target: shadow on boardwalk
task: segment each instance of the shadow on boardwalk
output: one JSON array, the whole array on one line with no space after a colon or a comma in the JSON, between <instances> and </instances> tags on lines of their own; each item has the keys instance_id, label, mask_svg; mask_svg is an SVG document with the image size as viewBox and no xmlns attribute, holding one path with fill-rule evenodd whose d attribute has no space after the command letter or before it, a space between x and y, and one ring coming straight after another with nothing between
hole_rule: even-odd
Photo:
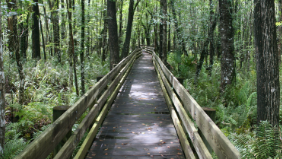
<instances>
[{"instance_id":1,"label":"shadow on boardwalk","mask_svg":"<svg viewBox=\"0 0 282 159\"><path fill-rule=\"evenodd\" d=\"M143 54L140 58L136 60L129 74L105 120L86 158L90 158L107 159L109 158L118 159L122 158L143 159L175 158L174 159L184 158L182 150L165 101L152 61L152 55L143 52Z\"/></svg>"}]
</instances>

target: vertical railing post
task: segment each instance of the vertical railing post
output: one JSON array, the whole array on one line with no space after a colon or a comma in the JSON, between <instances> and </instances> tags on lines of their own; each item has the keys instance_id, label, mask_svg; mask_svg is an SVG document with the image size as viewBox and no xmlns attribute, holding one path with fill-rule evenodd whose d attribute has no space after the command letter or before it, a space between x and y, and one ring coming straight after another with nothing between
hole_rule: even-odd
<instances>
[{"instance_id":1,"label":"vertical railing post","mask_svg":"<svg viewBox=\"0 0 282 159\"><path fill-rule=\"evenodd\" d=\"M204 107L201 108L205 111L205 112L211 119L213 121L215 120L216 110L212 108ZM207 140L202 133L200 129L199 130L199 134L201 137L203 141L210 153L214 152L213 151L212 147L210 145Z\"/></svg>"},{"instance_id":2,"label":"vertical railing post","mask_svg":"<svg viewBox=\"0 0 282 159\"><path fill-rule=\"evenodd\" d=\"M55 106L57 107L53 107L53 122L54 122L65 112L71 107L69 106ZM70 130L66 135L65 137L58 145L55 149L54 152L54 156L58 153L60 149L71 135L72 134L72 130Z\"/></svg>"}]
</instances>

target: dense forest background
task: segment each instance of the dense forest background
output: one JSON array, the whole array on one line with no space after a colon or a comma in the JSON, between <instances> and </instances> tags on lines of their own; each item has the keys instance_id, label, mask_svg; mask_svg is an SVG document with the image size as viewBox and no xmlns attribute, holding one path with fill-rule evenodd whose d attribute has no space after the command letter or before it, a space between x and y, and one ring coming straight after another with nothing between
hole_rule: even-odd
<instances>
[{"instance_id":1,"label":"dense forest background","mask_svg":"<svg viewBox=\"0 0 282 159\"><path fill-rule=\"evenodd\" d=\"M145 45L155 46L155 50L166 64L173 74L183 80L183 85L202 107L208 107L216 109L216 117L214 121L240 152L243 158L282 158L281 129L282 110L280 106L280 99L279 75L281 71L282 27L282 0L273 0L273 20L269 23L276 27L271 31L276 29L274 39L277 43L277 49L267 63L271 63L271 68L277 68L275 76L271 74L277 81L271 91L277 92L275 109L280 119L277 123L264 121L258 125L258 114L264 110L256 111L260 107L258 102L257 79L258 54L255 47L260 45L254 40L258 36L258 24L264 25L263 20L257 22L255 2L263 4L264 1L236 0L163 0L158 1L142 0L121 0L117 1L105 0L6 0L1 0L1 37L2 41L0 69L0 73L5 75L5 81L1 81L5 86L5 102L1 103L2 114L0 138L2 143L1 150L4 142L4 149L2 158L12 158L22 150L26 145L47 128L52 121L52 108L61 105L72 105L90 88L97 82L96 78L104 75L123 58L136 48ZM266 15L266 19L271 19L271 15ZM264 72L260 74L268 74Z\"/></svg>"}]
</instances>

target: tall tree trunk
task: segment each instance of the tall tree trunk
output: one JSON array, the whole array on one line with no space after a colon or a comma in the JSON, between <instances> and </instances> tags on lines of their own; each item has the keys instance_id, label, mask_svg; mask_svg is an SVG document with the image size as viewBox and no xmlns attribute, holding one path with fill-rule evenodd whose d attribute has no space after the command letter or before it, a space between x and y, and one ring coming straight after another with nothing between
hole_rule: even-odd
<instances>
[{"instance_id":1,"label":"tall tree trunk","mask_svg":"<svg viewBox=\"0 0 282 159\"><path fill-rule=\"evenodd\" d=\"M44 18L45 16L44 21L45 19L46 33L46 37L47 41L46 39L46 44L49 44L52 40L51 41L52 37L51 39L51 34L49 30L48 20L47 17L46 10L45 6L43 6L44 14ZM53 51L51 47L49 50L50 52L51 57L53 55Z\"/></svg>"},{"instance_id":2,"label":"tall tree trunk","mask_svg":"<svg viewBox=\"0 0 282 159\"><path fill-rule=\"evenodd\" d=\"M0 99L0 153L1 155L4 151L5 137L5 78L3 64L3 57L2 40L2 36L0 36L0 94L1 92ZM0 35L2 35L2 9L1 0L0 3Z\"/></svg>"},{"instance_id":3,"label":"tall tree trunk","mask_svg":"<svg viewBox=\"0 0 282 159\"><path fill-rule=\"evenodd\" d=\"M69 87L71 92L73 85L73 59L74 53L73 38L72 31L73 33L72 26L72 11L71 13L69 9L71 8L72 1L71 3L72 0L66 0L67 4L68 20L69 20L68 25L69 23L69 45L68 49L69 61Z\"/></svg>"},{"instance_id":4,"label":"tall tree trunk","mask_svg":"<svg viewBox=\"0 0 282 159\"><path fill-rule=\"evenodd\" d=\"M234 33L232 23L233 19L232 18L232 5L231 1L223 0L219 0L220 21L220 25L221 43L222 48L221 63L221 84L220 88L221 92L224 92L227 86L233 83L235 79L235 67L234 38Z\"/></svg>"},{"instance_id":5,"label":"tall tree trunk","mask_svg":"<svg viewBox=\"0 0 282 159\"><path fill-rule=\"evenodd\" d=\"M90 0L88 0L88 17L87 15L88 20L86 21L88 21L87 30L87 37L86 48L87 46L86 56L89 57L90 52L91 42L90 38L92 34L91 35L92 31L90 34L90 24L89 26L90 20L90 8L91 10L90 5ZM97 32L98 30L98 24L97 26Z\"/></svg>"},{"instance_id":6,"label":"tall tree trunk","mask_svg":"<svg viewBox=\"0 0 282 159\"><path fill-rule=\"evenodd\" d=\"M161 0L162 2L162 7L161 9L163 10L162 14L163 12L162 17L163 15L162 21L163 31L162 40L163 38L162 43L162 52L163 58L162 56L162 60L167 66L167 0Z\"/></svg>"},{"instance_id":7,"label":"tall tree trunk","mask_svg":"<svg viewBox=\"0 0 282 159\"><path fill-rule=\"evenodd\" d=\"M76 1L74 0L69 0L69 4L67 3L68 9L69 25L69 29L70 29L69 31L71 47L69 49L70 57L70 61L72 61L73 61L73 67L75 83L76 91L77 96L79 96L79 91L77 78L76 69L76 61L74 47L74 42L72 25L71 21L72 23L72 13L70 11L71 6L73 6L73 3L72 2ZM72 63L70 62L70 70L72 67ZM70 79L70 82L72 82L72 79ZM70 73L72 73L71 70L70 71ZM72 77L70 74L70 78ZM68 1L68 0L66 1L68 2Z\"/></svg>"},{"instance_id":8,"label":"tall tree trunk","mask_svg":"<svg viewBox=\"0 0 282 159\"><path fill-rule=\"evenodd\" d=\"M117 29L116 12L116 2L111 0L107 0L107 13L109 18L108 21L109 37L108 41L110 50L110 69L112 69L115 63L116 65L119 61L119 51L118 40Z\"/></svg>"},{"instance_id":9,"label":"tall tree trunk","mask_svg":"<svg viewBox=\"0 0 282 159\"><path fill-rule=\"evenodd\" d=\"M159 34L159 39L160 37L159 42L160 40L159 45L159 56L162 60L163 58L163 50L162 52L163 44L163 26L162 19L161 17L161 22L159 26L160 31ZM163 15L163 0L160 0L160 15Z\"/></svg>"},{"instance_id":10,"label":"tall tree trunk","mask_svg":"<svg viewBox=\"0 0 282 159\"><path fill-rule=\"evenodd\" d=\"M171 4L173 19L176 32L175 33L174 38L175 36L174 41L175 45L174 43L174 49L177 50L178 48L178 42L175 42L179 40L180 32L179 26L178 25L178 21L176 15L175 5L174 1L176 0L171 0Z\"/></svg>"},{"instance_id":11,"label":"tall tree trunk","mask_svg":"<svg viewBox=\"0 0 282 159\"><path fill-rule=\"evenodd\" d=\"M17 29L17 17L18 16L14 15L8 18L8 29L10 30L9 39L9 51L15 53L17 66L20 80L19 95L19 103L22 104L23 104L24 100L24 76L22 64L21 59L19 52L19 45ZM12 0L11 2L13 3L8 3L11 1L7 0L8 7L9 11L13 10L17 10L17 5L16 0Z\"/></svg>"},{"instance_id":12,"label":"tall tree trunk","mask_svg":"<svg viewBox=\"0 0 282 159\"><path fill-rule=\"evenodd\" d=\"M123 43L122 42L123 30L122 32L123 24L123 0L121 0L120 8L119 23L119 35L118 33L119 37L119 44ZM130 6L128 7L130 8ZM130 11L130 9L128 10ZM131 1L130 2L131 4ZM128 20L129 22L129 19Z\"/></svg>"},{"instance_id":13,"label":"tall tree trunk","mask_svg":"<svg viewBox=\"0 0 282 159\"><path fill-rule=\"evenodd\" d=\"M176 33L175 33L176 35L174 39L175 39L175 45L173 46L177 47L173 49L179 50L183 49L182 50L187 57L188 55L188 54L186 50L186 44L184 43L184 39L182 35L181 37L181 31L179 26L178 21L176 14L175 5L175 0L171 0L171 4L172 14L174 22ZM179 13L179 17L181 14L182 13Z\"/></svg>"},{"instance_id":14,"label":"tall tree trunk","mask_svg":"<svg viewBox=\"0 0 282 159\"><path fill-rule=\"evenodd\" d=\"M52 7L51 17L53 25L53 30L54 46L54 54L57 55L58 62L61 62L60 44L60 40L59 21L58 11L59 7L59 0L51 1L49 0L49 4L51 9Z\"/></svg>"},{"instance_id":15,"label":"tall tree trunk","mask_svg":"<svg viewBox=\"0 0 282 159\"><path fill-rule=\"evenodd\" d=\"M43 31L41 19L38 21L40 22L40 26L42 39L42 43L43 45L42 44L43 47L44 58L45 62L47 58L46 55L45 44Z\"/></svg>"},{"instance_id":16,"label":"tall tree trunk","mask_svg":"<svg viewBox=\"0 0 282 159\"><path fill-rule=\"evenodd\" d=\"M254 0L255 7L254 12L254 18L255 40L255 48L257 60L257 122L258 124L262 121L266 120L274 126L279 127L279 117L280 95L279 74L278 51L276 37L276 29L275 22L276 24L275 15L275 7L274 0Z\"/></svg>"},{"instance_id":17,"label":"tall tree trunk","mask_svg":"<svg viewBox=\"0 0 282 159\"><path fill-rule=\"evenodd\" d=\"M216 27L216 23L217 21L215 17L211 23L210 23L208 36L204 43L203 50L201 52L200 59L197 65L196 76L195 74L194 84L197 84L198 77L202 68L202 67L205 57L207 57L208 49L208 45L210 42L212 36L213 38L213 34Z\"/></svg>"},{"instance_id":18,"label":"tall tree trunk","mask_svg":"<svg viewBox=\"0 0 282 159\"><path fill-rule=\"evenodd\" d=\"M122 58L126 57L128 55L129 51L129 47L131 38L132 26L134 14L134 9L133 11L134 7L133 9L134 5L134 0L130 0L129 9L128 16L128 20L126 34L126 38L123 46L122 53Z\"/></svg>"},{"instance_id":19,"label":"tall tree trunk","mask_svg":"<svg viewBox=\"0 0 282 159\"><path fill-rule=\"evenodd\" d=\"M38 0L34 0L35 4L33 4L33 12L32 16L33 20L32 31L32 58L36 59L40 59L41 58L40 53L40 39L39 22L39 18L40 14L39 13Z\"/></svg>"},{"instance_id":20,"label":"tall tree trunk","mask_svg":"<svg viewBox=\"0 0 282 159\"><path fill-rule=\"evenodd\" d=\"M281 64L281 58L282 44L282 37L281 39L282 33L282 26L279 26L279 30L278 28L279 33L280 37L279 35L280 39L279 37L278 50L278 54L279 64ZM279 14L279 19L280 23L282 20L282 0L277 1L279 2L279 9L280 7Z\"/></svg>"},{"instance_id":21,"label":"tall tree trunk","mask_svg":"<svg viewBox=\"0 0 282 159\"><path fill-rule=\"evenodd\" d=\"M210 46L209 55L210 53L210 60L209 71L210 76L212 72L212 68L214 60L214 46L213 42L214 36L213 37L214 33L213 34L215 27L213 28L209 28L209 32L210 36L209 40ZM210 0L210 25L212 26L213 21L214 17L213 6L213 0ZM216 21L215 19L214 21Z\"/></svg>"},{"instance_id":22,"label":"tall tree trunk","mask_svg":"<svg viewBox=\"0 0 282 159\"><path fill-rule=\"evenodd\" d=\"M85 72L84 67L84 49L85 33L85 11L84 6L85 8L84 0L81 0L81 27L81 51L80 55L81 65L81 86L82 94L86 93L85 92L85 83L84 70Z\"/></svg>"},{"instance_id":23,"label":"tall tree trunk","mask_svg":"<svg viewBox=\"0 0 282 159\"><path fill-rule=\"evenodd\" d=\"M28 19L29 15L26 19L26 23L25 24L22 18L22 21L19 26L20 26L20 30L21 34L20 39L20 53L23 58L26 59L26 54L28 43L27 39L28 40L27 36L28 38L28 21L29 17ZM22 1L20 1L20 5L23 10L26 9L23 6Z\"/></svg>"},{"instance_id":24,"label":"tall tree trunk","mask_svg":"<svg viewBox=\"0 0 282 159\"><path fill-rule=\"evenodd\" d=\"M107 17L107 13L105 9L103 12L104 24L102 38L102 42L103 40L102 45L102 61L104 62L106 60L107 48L108 48L107 44L108 28L108 19L105 17ZM107 0L104 0L104 6L106 2L106 1Z\"/></svg>"},{"instance_id":25,"label":"tall tree trunk","mask_svg":"<svg viewBox=\"0 0 282 159\"><path fill-rule=\"evenodd\" d=\"M65 38L65 28L66 30L65 21L65 15L64 8L65 8L64 4L64 0L61 0L61 10L63 10L61 13L61 40L64 40Z\"/></svg>"},{"instance_id":26,"label":"tall tree trunk","mask_svg":"<svg viewBox=\"0 0 282 159\"><path fill-rule=\"evenodd\" d=\"M155 48L156 52L159 52L159 48L158 41L159 43L158 36L158 26L159 25L155 24L154 29L155 43Z\"/></svg>"},{"instance_id":27,"label":"tall tree trunk","mask_svg":"<svg viewBox=\"0 0 282 159\"><path fill-rule=\"evenodd\" d=\"M171 19L169 15L169 23L168 36L168 45L167 43L168 52L171 51Z\"/></svg>"}]
</instances>

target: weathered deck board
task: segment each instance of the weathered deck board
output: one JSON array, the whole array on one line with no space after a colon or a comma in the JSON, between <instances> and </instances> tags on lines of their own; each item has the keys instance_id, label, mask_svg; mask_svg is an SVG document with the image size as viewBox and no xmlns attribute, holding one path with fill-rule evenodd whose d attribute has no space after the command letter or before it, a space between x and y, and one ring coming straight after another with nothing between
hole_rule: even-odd
<instances>
[{"instance_id":1,"label":"weathered deck board","mask_svg":"<svg viewBox=\"0 0 282 159\"><path fill-rule=\"evenodd\" d=\"M95 140L86 158L88 159L93 158L105 159L112 158L116 159L123 158L142 159L173 158L175 159L184 158L182 149L174 127L164 98L162 92L152 61L151 54L144 53L135 63L118 95Z\"/></svg>"}]
</instances>

